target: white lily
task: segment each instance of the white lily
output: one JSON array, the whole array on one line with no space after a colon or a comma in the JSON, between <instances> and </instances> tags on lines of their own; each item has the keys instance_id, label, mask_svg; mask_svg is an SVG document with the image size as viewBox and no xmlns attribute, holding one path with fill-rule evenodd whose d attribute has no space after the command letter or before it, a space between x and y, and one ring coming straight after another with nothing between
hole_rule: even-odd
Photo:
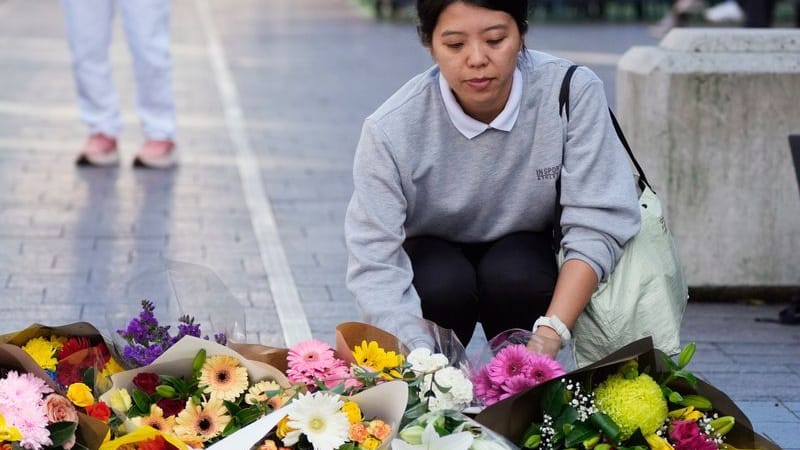
<instances>
[{"instance_id":1,"label":"white lily","mask_svg":"<svg viewBox=\"0 0 800 450\"><path fill-rule=\"evenodd\" d=\"M392 450L468 450L473 443L474 438L470 432L466 431L443 436L439 436L433 425L433 420L426 427L422 435L421 444L417 445L410 444L400 439L393 439L392 444Z\"/></svg>"}]
</instances>

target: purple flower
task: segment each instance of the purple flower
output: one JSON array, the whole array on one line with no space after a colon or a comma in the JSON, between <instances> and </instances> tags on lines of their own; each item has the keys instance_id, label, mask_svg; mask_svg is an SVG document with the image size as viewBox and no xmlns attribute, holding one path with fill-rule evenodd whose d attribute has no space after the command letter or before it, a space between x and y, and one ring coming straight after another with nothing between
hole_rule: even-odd
<instances>
[{"instance_id":1,"label":"purple flower","mask_svg":"<svg viewBox=\"0 0 800 450\"><path fill-rule=\"evenodd\" d=\"M178 320L178 326L177 335L173 337L169 334L170 326L161 326L154 314L155 306L150 300L141 300L142 309L138 316L132 319L124 330L117 330L118 334L127 342L123 349L123 358L129 365L142 366L150 364L172 345L185 336L201 337L200 324L196 323L194 317L187 315L181 316ZM216 342L226 346L226 337L224 333L220 333L214 336ZM209 340L208 335L203 338Z\"/></svg>"}]
</instances>

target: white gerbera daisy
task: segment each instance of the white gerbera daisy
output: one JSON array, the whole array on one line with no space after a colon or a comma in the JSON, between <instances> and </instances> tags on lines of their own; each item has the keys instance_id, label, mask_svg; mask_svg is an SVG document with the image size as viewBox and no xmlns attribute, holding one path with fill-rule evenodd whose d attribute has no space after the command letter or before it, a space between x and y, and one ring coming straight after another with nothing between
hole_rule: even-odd
<instances>
[{"instance_id":1,"label":"white gerbera daisy","mask_svg":"<svg viewBox=\"0 0 800 450\"><path fill-rule=\"evenodd\" d=\"M300 434L304 434L316 450L333 450L344 444L348 439L349 422L346 415L340 411L344 403L338 396L320 392L302 395L292 403L292 408L289 414L288 426L297 431L287 435L283 445L291 446L295 444Z\"/></svg>"}]
</instances>

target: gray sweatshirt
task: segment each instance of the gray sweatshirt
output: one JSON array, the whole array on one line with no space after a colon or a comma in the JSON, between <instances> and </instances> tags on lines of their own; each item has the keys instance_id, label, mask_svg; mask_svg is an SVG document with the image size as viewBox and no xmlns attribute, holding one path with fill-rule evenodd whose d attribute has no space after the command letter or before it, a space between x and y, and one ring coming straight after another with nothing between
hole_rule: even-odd
<instances>
[{"instance_id":1,"label":"gray sweatshirt","mask_svg":"<svg viewBox=\"0 0 800 450\"><path fill-rule=\"evenodd\" d=\"M560 171L564 260L578 259L590 264L601 281L612 271L621 254L623 245L639 231L640 215L634 182L628 159L610 121L602 82L588 68L578 68L571 83L569 123L558 115L559 87L571 62L531 50L518 64L524 82L519 114L510 133L492 128L469 140L454 127L445 108L438 83L439 71L437 65L409 81L365 120L354 160L354 191L345 217L345 234L349 254L347 281L365 320L404 338L411 338L412 317L421 317L420 300L412 284L413 275L410 259L401 246L407 238L426 235L464 243L491 241L513 232L553 230L556 178Z\"/></svg>"}]
</instances>

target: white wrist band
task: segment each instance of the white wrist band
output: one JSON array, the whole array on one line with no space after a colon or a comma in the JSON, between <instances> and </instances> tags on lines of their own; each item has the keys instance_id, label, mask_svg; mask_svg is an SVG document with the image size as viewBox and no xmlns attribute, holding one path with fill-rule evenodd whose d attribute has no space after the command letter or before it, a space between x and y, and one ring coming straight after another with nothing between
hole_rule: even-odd
<instances>
[{"instance_id":1,"label":"white wrist band","mask_svg":"<svg viewBox=\"0 0 800 450\"><path fill-rule=\"evenodd\" d=\"M561 339L561 347L564 347L571 338L571 334L567 326L556 316L554 315L549 317L543 316L537 319L533 325L532 332L535 333L540 326L545 326L554 330L558 334Z\"/></svg>"}]
</instances>

